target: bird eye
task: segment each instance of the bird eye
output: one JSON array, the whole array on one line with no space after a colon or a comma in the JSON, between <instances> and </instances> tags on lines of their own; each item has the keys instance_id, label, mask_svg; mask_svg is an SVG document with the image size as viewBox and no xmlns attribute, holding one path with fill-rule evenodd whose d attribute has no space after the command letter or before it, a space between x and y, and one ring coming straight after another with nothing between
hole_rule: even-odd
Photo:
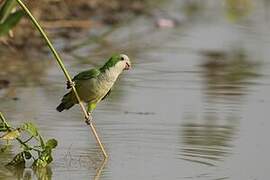
<instances>
[{"instance_id":1,"label":"bird eye","mask_svg":"<svg viewBox=\"0 0 270 180\"><path fill-rule=\"evenodd\" d=\"M124 59L124 57L121 57L121 61L125 60Z\"/></svg>"}]
</instances>

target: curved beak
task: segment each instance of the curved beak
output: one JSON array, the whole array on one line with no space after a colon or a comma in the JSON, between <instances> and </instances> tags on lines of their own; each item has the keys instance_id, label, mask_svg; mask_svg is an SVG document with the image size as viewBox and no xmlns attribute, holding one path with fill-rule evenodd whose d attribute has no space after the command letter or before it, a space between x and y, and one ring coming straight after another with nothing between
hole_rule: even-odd
<instances>
[{"instance_id":1,"label":"curved beak","mask_svg":"<svg viewBox=\"0 0 270 180\"><path fill-rule=\"evenodd\" d=\"M128 62L126 62L126 66L125 66L124 70L129 70L131 68L131 64Z\"/></svg>"}]
</instances>

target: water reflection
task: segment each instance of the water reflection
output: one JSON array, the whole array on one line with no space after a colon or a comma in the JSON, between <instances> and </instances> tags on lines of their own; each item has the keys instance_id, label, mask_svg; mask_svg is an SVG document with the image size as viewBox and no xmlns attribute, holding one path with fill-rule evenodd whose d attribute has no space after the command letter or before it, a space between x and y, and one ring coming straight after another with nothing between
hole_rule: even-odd
<instances>
[{"instance_id":1,"label":"water reflection","mask_svg":"<svg viewBox=\"0 0 270 180\"><path fill-rule=\"evenodd\" d=\"M30 180L34 179L41 180L51 180L52 178L52 171L50 167L46 167L48 168L39 168L34 170L30 168L18 168L12 169L13 177L15 177L19 180Z\"/></svg>"},{"instance_id":2,"label":"water reflection","mask_svg":"<svg viewBox=\"0 0 270 180\"><path fill-rule=\"evenodd\" d=\"M44 83L43 78L46 74L47 70L50 66L50 61L46 60L42 60L40 56L34 56L36 55L31 56L30 54L19 52L21 53L6 53L0 57L0 98L18 100L17 91L18 87L26 86L41 85Z\"/></svg>"},{"instance_id":3,"label":"water reflection","mask_svg":"<svg viewBox=\"0 0 270 180\"><path fill-rule=\"evenodd\" d=\"M8 148L4 148L4 145L0 142L0 150L1 148L0 155L1 162L0 165L0 179L8 179L12 177L12 173L8 171L7 170L4 166L4 164L8 163L9 162L5 159L12 159L13 154L12 151L13 146L11 145L10 145L6 147ZM3 147L4 149L3 151Z\"/></svg>"},{"instance_id":4,"label":"water reflection","mask_svg":"<svg viewBox=\"0 0 270 180\"><path fill-rule=\"evenodd\" d=\"M241 108L244 103L244 98L249 92L249 88L253 79L259 76L257 72L259 68L259 64L254 62L248 58L248 56L243 50L233 50L229 52L217 51L205 51L201 52L203 59L203 63L201 64L204 88L205 101L203 103L204 109L203 107L202 115L197 118L194 112L187 113L187 117L184 118L185 122L181 124L181 132L182 142L184 145L181 150L182 159L211 166L216 166L217 162L225 160L225 158L233 152L233 142L238 132Z\"/></svg>"},{"instance_id":5,"label":"water reflection","mask_svg":"<svg viewBox=\"0 0 270 180\"><path fill-rule=\"evenodd\" d=\"M185 0L183 4L183 7L184 11L189 18L200 17L197 15L201 12L205 5L205 2L200 1L196 0Z\"/></svg>"},{"instance_id":6,"label":"water reflection","mask_svg":"<svg viewBox=\"0 0 270 180\"><path fill-rule=\"evenodd\" d=\"M15 82L16 85L40 85L42 78L46 74L46 70L50 67L51 61L40 59L42 55L37 56L21 52L19 53L5 53L4 55L0 56L0 79L8 80L10 83L10 85Z\"/></svg>"},{"instance_id":7,"label":"water reflection","mask_svg":"<svg viewBox=\"0 0 270 180\"><path fill-rule=\"evenodd\" d=\"M42 180L51 180L52 178L52 171L50 167L44 168L40 168L36 169L20 167L6 167L5 164L6 164L13 158L14 154L13 149L16 148L12 145L9 145L4 151L0 153L1 164L0 165L0 179L3 180L15 179L22 180L29 180L33 179ZM2 148L1 144L0 143L0 148Z\"/></svg>"},{"instance_id":8,"label":"water reflection","mask_svg":"<svg viewBox=\"0 0 270 180\"><path fill-rule=\"evenodd\" d=\"M94 178L94 180L99 180L101 176L102 172L104 168L107 163L108 159L106 159L108 158L104 159L101 163L99 168L97 169L96 174Z\"/></svg>"},{"instance_id":9,"label":"water reflection","mask_svg":"<svg viewBox=\"0 0 270 180\"><path fill-rule=\"evenodd\" d=\"M220 51L205 51L201 52L203 56L204 63L201 65L203 70L203 76L205 80L206 89L205 90L205 94L209 96L208 98L222 98L234 100L238 101L240 96L248 93L248 86L253 84L251 80L259 76L258 69L259 71L259 64L248 58L248 55L242 50L233 50L229 53Z\"/></svg>"},{"instance_id":10,"label":"water reflection","mask_svg":"<svg viewBox=\"0 0 270 180\"><path fill-rule=\"evenodd\" d=\"M3 180L7 180L17 178L15 179L22 180L30 180L34 179L41 180L51 180L52 178L53 173L51 167L41 168L31 169L33 168L24 168L20 167L12 168L7 169L3 167L1 170L4 169L7 171L3 172L0 171L0 179ZM93 179L95 180L99 180L102 176L102 174L103 170L107 163L107 160L109 159L105 159L102 161L97 161L95 162L99 166L95 167L95 169L96 172ZM89 179L92 179L90 176Z\"/></svg>"},{"instance_id":11,"label":"water reflection","mask_svg":"<svg viewBox=\"0 0 270 180\"><path fill-rule=\"evenodd\" d=\"M185 160L199 163L211 166L215 165L216 161L222 161L226 156L230 154L231 148L232 147L231 142L236 132L235 121L237 121L234 117L228 118L225 123L221 121L217 115L213 114L208 114L210 115L204 117L200 120L186 118L187 122L181 125L181 132L182 139L184 146L181 150L181 154Z\"/></svg>"}]
</instances>

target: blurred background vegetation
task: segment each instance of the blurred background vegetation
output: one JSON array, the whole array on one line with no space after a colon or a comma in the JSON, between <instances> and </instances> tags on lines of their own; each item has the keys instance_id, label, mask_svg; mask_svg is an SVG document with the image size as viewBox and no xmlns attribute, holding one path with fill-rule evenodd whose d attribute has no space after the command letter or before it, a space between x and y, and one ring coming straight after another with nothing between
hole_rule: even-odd
<instances>
[{"instance_id":1,"label":"blurred background vegetation","mask_svg":"<svg viewBox=\"0 0 270 180\"><path fill-rule=\"evenodd\" d=\"M126 23L133 18L141 14L147 14L147 9L154 6L160 1L153 2L148 0L113 0L109 1L97 0L42 0L38 1L24 1L34 15L38 20L52 39L63 39L68 42L70 39L82 41L87 37L93 35L93 39L97 39L101 38L114 27L122 23ZM14 80L21 83L28 82L40 82L40 77L51 61L43 61L40 59L46 59L49 51L37 30L33 26L31 22L21 11L15 0L0 0L0 18L3 22L0 23L0 67L2 70L0 73L0 88L7 87L10 81ZM61 46L62 50L68 50L73 48L69 44ZM102 32L96 36L98 31Z\"/></svg>"},{"instance_id":2,"label":"blurred background vegetation","mask_svg":"<svg viewBox=\"0 0 270 180\"><path fill-rule=\"evenodd\" d=\"M48 30L52 37L55 34L62 35L68 38L73 33L77 32L76 35L91 28L104 25L116 25L124 21L127 21L135 15L147 13L146 9L154 4L147 0L113 0L109 1L101 0L78 0L74 1L70 0L41 0L39 1L26 1L27 6L30 8L36 18L40 20L44 28ZM16 35L15 39L10 40L6 40L6 42L17 48L33 47L37 48L42 46L42 42L38 36L38 32L33 27L28 19L24 17L17 27L13 29L14 33ZM0 4L4 4L5 0L1 0ZM69 30L58 30L61 29L68 29ZM16 1L12 0L16 5Z\"/></svg>"}]
</instances>

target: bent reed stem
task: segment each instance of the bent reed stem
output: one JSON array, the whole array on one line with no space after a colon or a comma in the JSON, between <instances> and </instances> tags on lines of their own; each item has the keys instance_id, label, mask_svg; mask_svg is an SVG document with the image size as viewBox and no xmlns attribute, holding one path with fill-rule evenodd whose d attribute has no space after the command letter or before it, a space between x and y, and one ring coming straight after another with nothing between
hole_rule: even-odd
<instances>
[{"instance_id":1,"label":"bent reed stem","mask_svg":"<svg viewBox=\"0 0 270 180\"><path fill-rule=\"evenodd\" d=\"M66 78L69 82L72 82L72 80L67 70L66 69L64 64L60 56L55 49L51 42L42 28L38 22L35 18L30 11L21 0L16 0L17 2L29 17L34 25L40 33L41 35L44 39L47 45L51 51L55 58L57 62L64 74ZM95 125L92 122L89 124L93 134L97 142L100 147L105 158L109 157L108 156L102 143L96 131ZM76 97L78 101L82 111L86 119L88 119L90 115L87 112L76 90L75 86L72 86L72 90L73 90Z\"/></svg>"}]
</instances>

